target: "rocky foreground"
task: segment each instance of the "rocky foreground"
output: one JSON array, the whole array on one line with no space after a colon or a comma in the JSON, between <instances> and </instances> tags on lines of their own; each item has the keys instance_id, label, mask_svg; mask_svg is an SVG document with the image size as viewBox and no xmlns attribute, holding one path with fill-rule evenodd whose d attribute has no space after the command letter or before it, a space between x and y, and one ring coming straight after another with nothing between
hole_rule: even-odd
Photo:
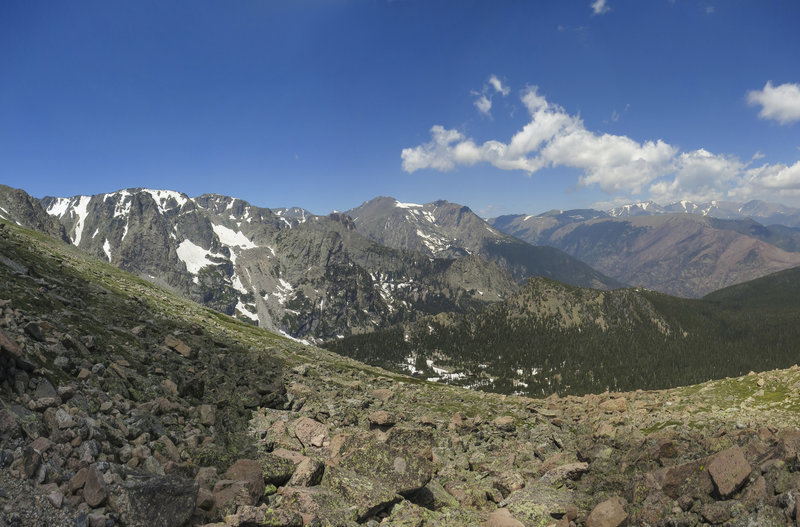
<instances>
[{"instance_id":1,"label":"rocky foreground","mask_svg":"<svg viewBox=\"0 0 800 527\"><path fill-rule=\"evenodd\" d=\"M278 337L180 299L152 285L99 262L54 239L0 223L0 525L145 526L217 525L222 526L384 525L587 526L797 525L800 505L800 372L796 369L755 374L670 391L619 393L538 400L468 391L402 377Z\"/></svg>"}]
</instances>

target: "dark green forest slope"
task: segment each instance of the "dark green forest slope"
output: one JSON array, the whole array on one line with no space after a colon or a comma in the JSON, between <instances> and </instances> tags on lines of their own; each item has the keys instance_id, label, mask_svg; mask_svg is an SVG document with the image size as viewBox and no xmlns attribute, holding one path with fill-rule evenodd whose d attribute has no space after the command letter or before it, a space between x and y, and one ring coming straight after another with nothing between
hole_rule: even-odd
<instances>
[{"instance_id":1,"label":"dark green forest slope","mask_svg":"<svg viewBox=\"0 0 800 527\"><path fill-rule=\"evenodd\" d=\"M776 368L784 368L800 362L800 327L797 323L800 304L800 270L793 269L720 291L700 300L683 299L642 289L603 291L573 287L544 279L531 279L515 296L480 313L465 316L441 315L376 333L338 340L327 345L330 350L376 365L421 376L492 391L540 396L552 393L579 394L609 390L661 389Z\"/></svg>"}]
</instances>

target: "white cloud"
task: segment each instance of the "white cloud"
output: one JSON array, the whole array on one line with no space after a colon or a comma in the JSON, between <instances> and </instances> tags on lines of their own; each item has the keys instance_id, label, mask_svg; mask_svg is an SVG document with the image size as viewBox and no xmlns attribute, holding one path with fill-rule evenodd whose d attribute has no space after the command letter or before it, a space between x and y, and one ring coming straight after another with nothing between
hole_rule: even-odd
<instances>
[{"instance_id":1,"label":"white cloud","mask_svg":"<svg viewBox=\"0 0 800 527\"><path fill-rule=\"evenodd\" d=\"M596 185L608 192L623 189L638 191L644 186L664 174L676 152L675 148L661 141L649 141L641 144L627 137L607 134L599 135L585 129L583 121L577 116L571 115L558 105L551 103L533 86L526 89L521 98L532 119L506 143L495 140L488 140L479 146L471 139L467 139L459 132L436 125L431 130L432 139L428 143L402 151L403 168L410 173L425 168L449 171L458 164L471 165L480 162L487 162L498 168L506 170L522 170L531 174L547 166L564 166L582 169L584 174L579 181L582 185Z\"/></svg>"},{"instance_id":2,"label":"white cloud","mask_svg":"<svg viewBox=\"0 0 800 527\"><path fill-rule=\"evenodd\" d=\"M713 153L703 148L684 152L660 139L640 142L626 136L595 132L587 129L580 116L571 114L559 105L551 102L534 86L529 86L521 93L521 99L531 119L506 142L490 139L480 143L458 131L439 125L431 127L431 140L418 146L402 149L402 168L409 173L428 168L448 172L456 167L487 163L501 170L520 170L530 175L549 167L564 167L578 169L577 187L595 187L610 195L613 202L651 199L661 203L670 203L683 199L702 201L717 199L747 200L754 199L776 200L789 197L800 203L800 160L793 165L775 164L752 165L765 156L757 151L749 161L742 161L735 156Z\"/></svg>"},{"instance_id":3,"label":"white cloud","mask_svg":"<svg viewBox=\"0 0 800 527\"><path fill-rule=\"evenodd\" d=\"M593 10L593 14L597 15L606 13L610 11L610 7L606 5L606 0L595 0L591 5L591 9Z\"/></svg>"},{"instance_id":4,"label":"white cloud","mask_svg":"<svg viewBox=\"0 0 800 527\"><path fill-rule=\"evenodd\" d=\"M778 86L773 86L771 81L767 81L763 90L753 90L748 93L747 98L750 105L761 105L761 110L758 116L763 119L771 119L776 120L782 124L788 124L795 121L800 121L800 84L785 83Z\"/></svg>"},{"instance_id":5,"label":"white cloud","mask_svg":"<svg viewBox=\"0 0 800 527\"><path fill-rule=\"evenodd\" d=\"M669 177L656 182L649 189L651 199L660 203L669 203L685 199L697 201L706 201L719 198L724 190L738 184L738 179L746 165L733 156L714 154L702 148L694 151L682 153L675 158Z\"/></svg>"},{"instance_id":6,"label":"white cloud","mask_svg":"<svg viewBox=\"0 0 800 527\"><path fill-rule=\"evenodd\" d=\"M489 80L489 84L494 88L495 92L501 93L503 96L507 96L510 92L510 87L504 86L497 76L491 75Z\"/></svg>"},{"instance_id":7,"label":"white cloud","mask_svg":"<svg viewBox=\"0 0 800 527\"><path fill-rule=\"evenodd\" d=\"M510 92L510 88L503 85L502 81L497 76L492 74L489 79L480 92L475 91L471 91L471 94L478 97L473 103L480 113L491 118L491 110L493 103L492 98L494 94L499 93L503 96L507 96Z\"/></svg>"},{"instance_id":8,"label":"white cloud","mask_svg":"<svg viewBox=\"0 0 800 527\"><path fill-rule=\"evenodd\" d=\"M486 95L481 95L474 103L474 104L481 114L490 115L490 111L492 106L492 101L485 96Z\"/></svg>"}]
</instances>

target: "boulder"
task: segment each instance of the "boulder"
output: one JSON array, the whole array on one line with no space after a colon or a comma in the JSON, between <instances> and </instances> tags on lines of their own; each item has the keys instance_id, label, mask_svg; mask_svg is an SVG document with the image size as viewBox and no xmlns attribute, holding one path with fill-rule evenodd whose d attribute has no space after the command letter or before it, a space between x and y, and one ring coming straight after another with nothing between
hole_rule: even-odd
<instances>
[{"instance_id":1,"label":"boulder","mask_svg":"<svg viewBox=\"0 0 800 527\"><path fill-rule=\"evenodd\" d=\"M513 416L502 416L494 419L493 424L497 429L506 432L513 432L516 428L515 422Z\"/></svg>"},{"instance_id":2,"label":"boulder","mask_svg":"<svg viewBox=\"0 0 800 527\"><path fill-rule=\"evenodd\" d=\"M295 468L294 472L288 482L289 486L313 486L319 484L325 470L325 466L321 461L306 456Z\"/></svg>"},{"instance_id":3,"label":"boulder","mask_svg":"<svg viewBox=\"0 0 800 527\"><path fill-rule=\"evenodd\" d=\"M586 527L624 527L627 523L628 516L624 508L626 504L625 500L620 497L615 497L604 501L595 506L589 515L586 520Z\"/></svg>"},{"instance_id":4,"label":"boulder","mask_svg":"<svg viewBox=\"0 0 800 527\"><path fill-rule=\"evenodd\" d=\"M369 414L368 418L371 425L377 427L383 428L387 428L393 426L396 422L395 415L385 410L379 410Z\"/></svg>"},{"instance_id":5,"label":"boulder","mask_svg":"<svg viewBox=\"0 0 800 527\"><path fill-rule=\"evenodd\" d=\"M264 493L265 486L261 464L257 461L250 459L239 459L226 471L223 477L228 480L244 481L251 498L251 504L257 503Z\"/></svg>"},{"instance_id":6,"label":"boulder","mask_svg":"<svg viewBox=\"0 0 800 527\"><path fill-rule=\"evenodd\" d=\"M327 445L329 439L329 434L327 426L307 417L302 417L294 423L295 435L304 447L315 447L320 448Z\"/></svg>"},{"instance_id":7,"label":"boulder","mask_svg":"<svg viewBox=\"0 0 800 527\"><path fill-rule=\"evenodd\" d=\"M216 408L209 404L202 404L197 407L198 414L200 423L204 425L214 425L216 421Z\"/></svg>"},{"instance_id":8,"label":"boulder","mask_svg":"<svg viewBox=\"0 0 800 527\"><path fill-rule=\"evenodd\" d=\"M234 515L230 515L225 518L225 527L303 527L303 520L301 516L295 512L283 509L277 509L271 508L265 505L259 507L249 506L241 506Z\"/></svg>"},{"instance_id":9,"label":"boulder","mask_svg":"<svg viewBox=\"0 0 800 527\"><path fill-rule=\"evenodd\" d=\"M263 478L265 483L280 486L286 483L292 476L295 470L295 463L292 461L283 457L280 457L272 453L265 453L259 459Z\"/></svg>"},{"instance_id":10,"label":"boulder","mask_svg":"<svg viewBox=\"0 0 800 527\"><path fill-rule=\"evenodd\" d=\"M742 450L739 446L734 446L712 456L708 469L716 491L721 498L727 499L743 486L749 476L752 469L746 459Z\"/></svg>"},{"instance_id":11,"label":"boulder","mask_svg":"<svg viewBox=\"0 0 800 527\"><path fill-rule=\"evenodd\" d=\"M708 458L704 458L671 467L660 469L651 474L666 495L673 499L677 499L681 496L686 495L698 498L709 495L713 492L714 486L708 472Z\"/></svg>"},{"instance_id":12,"label":"boulder","mask_svg":"<svg viewBox=\"0 0 800 527\"><path fill-rule=\"evenodd\" d=\"M189 358L191 355L191 349L184 342L170 334L166 336L164 343L167 347L178 353L184 357Z\"/></svg>"},{"instance_id":13,"label":"boulder","mask_svg":"<svg viewBox=\"0 0 800 527\"><path fill-rule=\"evenodd\" d=\"M218 514L225 514L234 512L238 506L247 505L254 505L258 499L253 499L248 482L241 480L233 480L221 479L215 483L213 490L214 504L214 512Z\"/></svg>"},{"instance_id":14,"label":"boulder","mask_svg":"<svg viewBox=\"0 0 800 527\"><path fill-rule=\"evenodd\" d=\"M376 479L389 489L405 497L409 496L425 486L431 478L433 467L429 461L421 457L408 452L391 447L372 438L352 435L345 438L337 445L338 451L334 453L333 458L341 467L352 471L357 474Z\"/></svg>"},{"instance_id":15,"label":"boulder","mask_svg":"<svg viewBox=\"0 0 800 527\"><path fill-rule=\"evenodd\" d=\"M509 509L501 508L489 514L489 515L486 521L481 523L481 527L526 527L523 523L513 517Z\"/></svg>"},{"instance_id":16,"label":"boulder","mask_svg":"<svg viewBox=\"0 0 800 527\"><path fill-rule=\"evenodd\" d=\"M175 475L149 477L129 477L121 483L112 485L109 490L109 507L120 515L120 523L128 527L179 527L187 523L194 511L197 502L198 486L194 481Z\"/></svg>"},{"instance_id":17,"label":"boulder","mask_svg":"<svg viewBox=\"0 0 800 527\"><path fill-rule=\"evenodd\" d=\"M108 492L102 472L101 474L94 465L89 467L86 475L86 479L83 488L83 493L85 501L90 507L95 508L99 507L108 497Z\"/></svg>"},{"instance_id":18,"label":"boulder","mask_svg":"<svg viewBox=\"0 0 800 527\"><path fill-rule=\"evenodd\" d=\"M279 494L282 498L282 507L299 512L304 518L304 524L310 524L316 519L320 521L325 521L332 525L347 525L356 519L357 511L351 508L344 498L334 491L320 486L312 487L298 487L286 486L279 489Z\"/></svg>"},{"instance_id":19,"label":"boulder","mask_svg":"<svg viewBox=\"0 0 800 527\"><path fill-rule=\"evenodd\" d=\"M546 485L536 484L510 494L505 501L508 510L517 520L521 521L526 525L548 525L554 518L561 517L567 514L568 510L576 505L576 499L574 492L564 487L556 488Z\"/></svg>"},{"instance_id":20,"label":"boulder","mask_svg":"<svg viewBox=\"0 0 800 527\"><path fill-rule=\"evenodd\" d=\"M352 506L357 507L357 521L362 522L380 512L389 508L396 503L402 500L401 496L384 486L380 482L364 476L359 475L349 470L338 467L329 467L325 472L321 482L321 486L329 489L340 495Z\"/></svg>"}]
</instances>

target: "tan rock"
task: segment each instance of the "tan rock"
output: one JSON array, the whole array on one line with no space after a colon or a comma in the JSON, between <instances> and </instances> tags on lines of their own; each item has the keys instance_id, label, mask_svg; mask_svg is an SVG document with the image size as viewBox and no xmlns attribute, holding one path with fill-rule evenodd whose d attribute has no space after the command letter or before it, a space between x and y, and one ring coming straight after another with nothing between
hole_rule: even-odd
<instances>
[{"instance_id":1,"label":"tan rock","mask_svg":"<svg viewBox=\"0 0 800 527\"><path fill-rule=\"evenodd\" d=\"M624 508L626 503L624 499L620 497L614 497L598 504L589 515L586 520L586 527L624 527L627 523L627 514Z\"/></svg>"},{"instance_id":2,"label":"tan rock","mask_svg":"<svg viewBox=\"0 0 800 527\"><path fill-rule=\"evenodd\" d=\"M736 492L746 481L752 469L750 465L747 461L741 448L736 445L712 456L711 462L709 463L708 470L714 484L715 489L722 498L726 499Z\"/></svg>"},{"instance_id":3,"label":"tan rock","mask_svg":"<svg viewBox=\"0 0 800 527\"><path fill-rule=\"evenodd\" d=\"M481 523L481 527L524 527L523 523L513 517L509 509L501 508L489 514L489 515L486 521Z\"/></svg>"},{"instance_id":4,"label":"tan rock","mask_svg":"<svg viewBox=\"0 0 800 527\"><path fill-rule=\"evenodd\" d=\"M307 457L297 465L295 470L288 482L287 485L301 487L310 487L318 484L323 476L325 468L324 464L320 461L312 458Z\"/></svg>"},{"instance_id":5,"label":"tan rock","mask_svg":"<svg viewBox=\"0 0 800 527\"><path fill-rule=\"evenodd\" d=\"M383 410L379 410L369 414L368 418L371 425L381 427L388 427L392 426L396 423L396 419L394 415L387 411Z\"/></svg>"},{"instance_id":6,"label":"tan rock","mask_svg":"<svg viewBox=\"0 0 800 527\"><path fill-rule=\"evenodd\" d=\"M496 428L502 431L509 432L513 432L516 428L515 421L512 416L502 416L494 419L493 424Z\"/></svg>"},{"instance_id":7,"label":"tan rock","mask_svg":"<svg viewBox=\"0 0 800 527\"><path fill-rule=\"evenodd\" d=\"M321 447L326 445L329 441L329 434L327 426L319 422L307 417L300 417L294 424L295 435L304 447L312 446Z\"/></svg>"},{"instance_id":8,"label":"tan rock","mask_svg":"<svg viewBox=\"0 0 800 527\"><path fill-rule=\"evenodd\" d=\"M197 407L199 418L200 423L204 425L214 425L216 421L216 408L209 404L202 404Z\"/></svg>"},{"instance_id":9,"label":"tan rock","mask_svg":"<svg viewBox=\"0 0 800 527\"><path fill-rule=\"evenodd\" d=\"M600 409L609 414L616 413L625 413L627 410L627 406L625 398L616 398L614 399L609 399L600 403L599 406Z\"/></svg>"},{"instance_id":10,"label":"tan rock","mask_svg":"<svg viewBox=\"0 0 800 527\"><path fill-rule=\"evenodd\" d=\"M177 338L172 335L167 335L165 339L164 344L169 348L183 356L187 358L191 357L191 349L184 342Z\"/></svg>"},{"instance_id":11,"label":"tan rock","mask_svg":"<svg viewBox=\"0 0 800 527\"><path fill-rule=\"evenodd\" d=\"M224 478L228 480L244 481L252 499L252 504L256 504L263 494L265 486L260 463L251 459L239 459L225 472Z\"/></svg>"}]
</instances>

